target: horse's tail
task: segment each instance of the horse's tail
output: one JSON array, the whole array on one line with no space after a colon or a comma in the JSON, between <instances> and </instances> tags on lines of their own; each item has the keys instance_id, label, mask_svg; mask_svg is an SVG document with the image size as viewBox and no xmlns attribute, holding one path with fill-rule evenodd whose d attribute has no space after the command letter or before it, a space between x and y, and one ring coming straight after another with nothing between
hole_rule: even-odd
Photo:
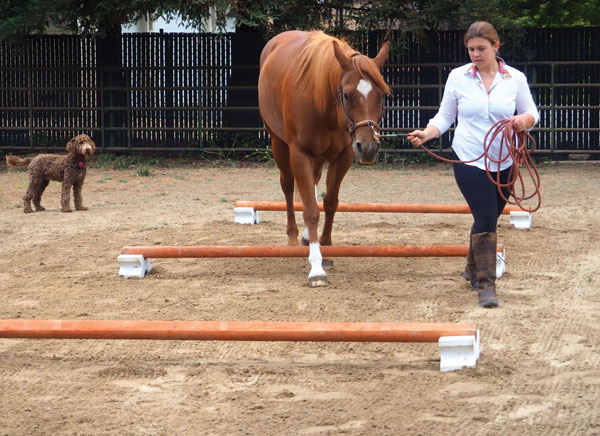
<instances>
[{"instance_id":1,"label":"horse's tail","mask_svg":"<svg viewBox=\"0 0 600 436\"><path fill-rule=\"evenodd\" d=\"M32 158L31 157L27 158L20 158L17 156L11 155L7 155L6 158L7 165L12 168L23 168L28 166L32 160Z\"/></svg>"}]
</instances>

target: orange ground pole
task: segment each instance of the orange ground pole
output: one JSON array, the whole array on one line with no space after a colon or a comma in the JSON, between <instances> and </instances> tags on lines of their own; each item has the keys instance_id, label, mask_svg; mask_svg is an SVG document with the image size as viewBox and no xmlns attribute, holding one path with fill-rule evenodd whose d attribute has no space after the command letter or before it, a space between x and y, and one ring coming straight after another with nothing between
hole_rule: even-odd
<instances>
[{"instance_id":1,"label":"orange ground pole","mask_svg":"<svg viewBox=\"0 0 600 436\"><path fill-rule=\"evenodd\" d=\"M464 323L410 323L388 322L315 322L209 321L169 321L119 320L41 320L9 319L0 321L0 338L74 339L135 339L158 340L213 340L236 341L320 341L343 342L437 342L441 336L477 336L477 325Z\"/></svg>"},{"instance_id":2,"label":"orange ground pole","mask_svg":"<svg viewBox=\"0 0 600 436\"><path fill-rule=\"evenodd\" d=\"M470 208L466 205L419 204L395 204L373 203L338 203L337 212L362 212L385 213L434 213L465 214L470 213ZM251 207L256 210L267 211L286 211L285 202L269 201L237 201L234 207ZM507 215L512 211L523 211L517 206L507 205L502 213ZM303 211L303 204L300 202L294 202L294 211ZM319 202L318 204L321 211L323 211L323 203Z\"/></svg>"},{"instance_id":3,"label":"orange ground pole","mask_svg":"<svg viewBox=\"0 0 600 436\"><path fill-rule=\"evenodd\" d=\"M305 246L126 246L121 249L121 254L142 255L146 258L196 258L267 257L309 257L309 247ZM466 257L468 253L468 245L407 245L403 246L320 246L322 255L326 257ZM498 253L503 251L503 246L499 244L497 248Z\"/></svg>"}]
</instances>

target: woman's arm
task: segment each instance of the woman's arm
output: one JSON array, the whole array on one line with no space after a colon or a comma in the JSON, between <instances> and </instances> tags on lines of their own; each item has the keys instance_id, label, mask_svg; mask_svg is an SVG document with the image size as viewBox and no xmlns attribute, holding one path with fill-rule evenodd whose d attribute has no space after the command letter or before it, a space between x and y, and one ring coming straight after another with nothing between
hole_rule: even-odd
<instances>
[{"instance_id":1,"label":"woman's arm","mask_svg":"<svg viewBox=\"0 0 600 436\"><path fill-rule=\"evenodd\" d=\"M518 91L517 89L516 103L517 115L511 118L514 120L514 127L516 131L529 130L539 121L539 113L534 101L525 75L523 75L520 81Z\"/></svg>"},{"instance_id":2,"label":"woman's arm","mask_svg":"<svg viewBox=\"0 0 600 436\"><path fill-rule=\"evenodd\" d=\"M458 110L456 92L455 94L456 80L456 75L452 71L450 74L446 83L442 100L439 110L433 118L429 122L427 126L424 130L415 130L407 134L407 138L415 147L419 146L432 139L438 137L449 129L456 119Z\"/></svg>"}]
</instances>

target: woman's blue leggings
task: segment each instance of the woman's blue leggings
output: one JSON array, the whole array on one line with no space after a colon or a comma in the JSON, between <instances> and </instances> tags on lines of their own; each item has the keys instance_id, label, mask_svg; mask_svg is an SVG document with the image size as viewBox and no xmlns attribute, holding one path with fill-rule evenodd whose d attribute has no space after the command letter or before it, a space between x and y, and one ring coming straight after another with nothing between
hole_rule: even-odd
<instances>
[{"instance_id":1,"label":"woman's blue leggings","mask_svg":"<svg viewBox=\"0 0 600 436\"><path fill-rule=\"evenodd\" d=\"M474 220L473 234L487 232L496 233L497 223L498 218L505 206L506 202L499 193L497 187L488 177L486 171L471 165L453 163L455 180L465 199L471 210ZM508 178L511 167L500 171L500 182L506 185ZM505 198L509 198L509 189L503 186L502 191ZM491 177L496 180L497 172L490 172Z\"/></svg>"}]
</instances>

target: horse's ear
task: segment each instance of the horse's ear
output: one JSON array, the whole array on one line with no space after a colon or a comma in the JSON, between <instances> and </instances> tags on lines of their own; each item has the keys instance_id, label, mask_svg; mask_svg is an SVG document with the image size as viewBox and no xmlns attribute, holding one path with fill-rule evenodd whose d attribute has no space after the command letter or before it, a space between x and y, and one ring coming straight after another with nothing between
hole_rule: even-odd
<instances>
[{"instance_id":1,"label":"horse's ear","mask_svg":"<svg viewBox=\"0 0 600 436\"><path fill-rule=\"evenodd\" d=\"M381 47L377 55L373 60L379 66L380 70L384 65L388 58L389 53L390 41L385 41Z\"/></svg>"},{"instance_id":2,"label":"horse's ear","mask_svg":"<svg viewBox=\"0 0 600 436\"><path fill-rule=\"evenodd\" d=\"M341 48L337 42L333 40L334 53L343 70L346 70L349 66L351 62L349 58L344 54Z\"/></svg>"}]
</instances>

